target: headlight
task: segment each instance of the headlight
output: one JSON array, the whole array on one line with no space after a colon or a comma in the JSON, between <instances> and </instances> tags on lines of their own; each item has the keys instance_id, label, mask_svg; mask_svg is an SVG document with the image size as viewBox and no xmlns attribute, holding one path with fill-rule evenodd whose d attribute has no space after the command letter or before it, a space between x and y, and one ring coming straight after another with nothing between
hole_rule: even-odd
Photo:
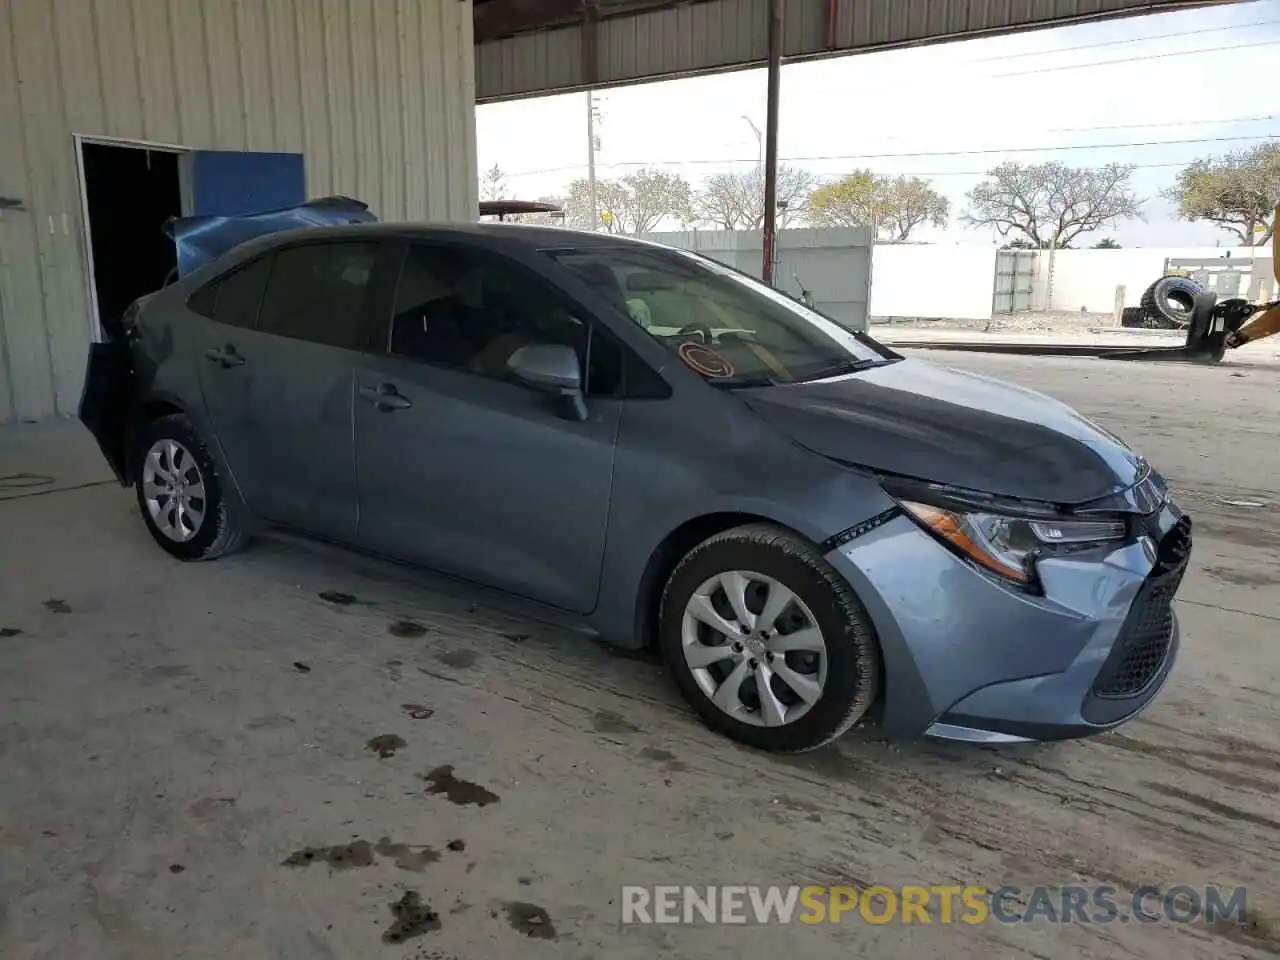
<instances>
[{"instance_id":1,"label":"headlight","mask_svg":"<svg viewBox=\"0 0 1280 960\"><path fill-rule=\"evenodd\" d=\"M1044 548L1064 544L1088 544L1123 539L1126 534L1125 524L1119 520L1085 521L1030 519L969 509L947 508L910 500L900 500L900 505L928 530L970 559L1001 576L1021 584L1029 584L1033 581L1032 562Z\"/></svg>"}]
</instances>

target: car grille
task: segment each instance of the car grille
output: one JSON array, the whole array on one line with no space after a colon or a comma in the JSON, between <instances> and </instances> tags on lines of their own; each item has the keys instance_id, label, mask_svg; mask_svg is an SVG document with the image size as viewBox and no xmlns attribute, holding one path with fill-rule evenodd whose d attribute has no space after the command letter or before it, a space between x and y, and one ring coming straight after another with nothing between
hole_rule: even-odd
<instances>
[{"instance_id":1,"label":"car grille","mask_svg":"<svg viewBox=\"0 0 1280 960\"><path fill-rule=\"evenodd\" d=\"M1110 655L1095 681L1093 692L1096 697L1111 699L1128 698L1141 693L1158 674L1165 661L1173 636L1172 602L1185 572L1190 549L1189 524L1180 524L1170 531L1160 548L1160 557L1152 574L1139 590Z\"/></svg>"}]
</instances>

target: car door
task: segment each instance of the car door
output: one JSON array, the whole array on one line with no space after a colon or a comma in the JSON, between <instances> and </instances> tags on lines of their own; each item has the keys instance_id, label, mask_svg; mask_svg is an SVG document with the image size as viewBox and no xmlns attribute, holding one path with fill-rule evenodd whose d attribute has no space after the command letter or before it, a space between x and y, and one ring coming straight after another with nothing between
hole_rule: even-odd
<instances>
[{"instance_id":1,"label":"car door","mask_svg":"<svg viewBox=\"0 0 1280 960\"><path fill-rule=\"evenodd\" d=\"M198 291L190 304L213 314L198 367L206 408L227 461L251 511L260 517L323 537L350 542L355 538L357 501L352 412L355 365L366 336L366 304L380 245L373 242L313 242L282 248L217 281L212 292Z\"/></svg>"},{"instance_id":2,"label":"car door","mask_svg":"<svg viewBox=\"0 0 1280 960\"><path fill-rule=\"evenodd\" d=\"M366 355L358 370L355 422L360 511L358 540L364 547L569 610L587 612L596 604L621 407L623 353L619 344L572 306L531 269L491 251L463 245L414 243L407 246L395 294L384 353ZM530 343L570 343L578 352L586 377L586 420L566 419L555 399L511 380L504 362L514 348Z\"/></svg>"}]
</instances>

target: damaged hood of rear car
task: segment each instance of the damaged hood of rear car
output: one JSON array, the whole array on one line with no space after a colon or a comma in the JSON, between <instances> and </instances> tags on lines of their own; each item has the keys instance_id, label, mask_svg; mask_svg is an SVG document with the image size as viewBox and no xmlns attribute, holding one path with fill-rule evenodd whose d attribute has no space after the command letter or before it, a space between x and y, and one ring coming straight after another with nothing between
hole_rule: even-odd
<instances>
[{"instance_id":1,"label":"damaged hood of rear car","mask_svg":"<svg viewBox=\"0 0 1280 960\"><path fill-rule=\"evenodd\" d=\"M903 360L847 376L819 381L736 391L737 397L770 424L807 449L835 460L877 471L1002 496L1067 505L1094 501L1138 483L1148 470L1144 460L1117 439L1064 404L1036 392L982 376L914 360Z\"/></svg>"},{"instance_id":2,"label":"damaged hood of rear car","mask_svg":"<svg viewBox=\"0 0 1280 960\"><path fill-rule=\"evenodd\" d=\"M170 219L163 230L176 245L178 276L185 276L244 242L269 233L308 227L331 226L378 221L376 217L363 202L335 195L291 207L254 214L235 216L196 216Z\"/></svg>"}]
</instances>

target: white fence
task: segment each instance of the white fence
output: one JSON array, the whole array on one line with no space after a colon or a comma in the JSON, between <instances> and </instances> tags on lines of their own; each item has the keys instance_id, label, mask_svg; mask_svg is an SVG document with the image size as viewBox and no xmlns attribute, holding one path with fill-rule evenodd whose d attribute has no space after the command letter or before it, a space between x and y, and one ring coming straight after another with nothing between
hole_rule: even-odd
<instances>
[{"instance_id":1,"label":"white fence","mask_svg":"<svg viewBox=\"0 0 1280 960\"><path fill-rule=\"evenodd\" d=\"M778 232L774 285L790 295L799 297L801 284L811 292L820 310L852 329L866 329L872 277L871 238L869 231L851 228L830 230L798 229ZM763 241L760 231L691 231L648 234L646 239L696 251L756 277L760 277L763 259Z\"/></svg>"},{"instance_id":2,"label":"white fence","mask_svg":"<svg viewBox=\"0 0 1280 960\"><path fill-rule=\"evenodd\" d=\"M984 320L992 315L998 249L993 245L871 244L870 234L860 229L779 231L775 283L784 293L799 296L803 284L825 313L855 329L865 329L869 317ZM1225 259L1245 275L1242 292L1249 291L1250 275L1273 276L1269 248L1258 248L1253 259L1248 248L1165 248L1063 250L1054 252L1052 291L1048 284L1050 254L1036 251L1030 309L1112 314L1117 286L1125 286L1125 306L1137 306L1144 290L1162 274L1167 258ZM649 234L648 239L698 251L758 278L762 260L762 241L760 232L691 231ZM1273 280L1263 290L1275 287Z\"/></svg>"},{"instance_id":3,"label":"white fence","mask_svg":"<svg viewBox=\"0 0 1280 960\"><path fill-rule=\"evenodd\" d=\"M1146 288L1162 275L1167 258L1212 259L1229 263L1244 274L1241 294L1248 293L1250 276L1273 277L1269 247L1259 247L1251 258L1249 248L1205 248L1132 248L1115 250L1093 249L1072 249L1056 251L1053 257L1053 284L1050 298L1047 284L1049 257L1047 252L1039 252L1032 299L1036 309L1112 313L1117 285L1125 286L1125 306L1137 306Z\"/></svg>"},{"instance_id":4,"label":"white fence","mask_svg":"<svg viewBox=\"0 0 1280 960\"><path fill-rule=\"evenodd\" d=\"M991 247L902 244L883 244L874 246L872 261L871 317L986 319L991 317L997 249Z\"/></svg>"}]
</instances>

